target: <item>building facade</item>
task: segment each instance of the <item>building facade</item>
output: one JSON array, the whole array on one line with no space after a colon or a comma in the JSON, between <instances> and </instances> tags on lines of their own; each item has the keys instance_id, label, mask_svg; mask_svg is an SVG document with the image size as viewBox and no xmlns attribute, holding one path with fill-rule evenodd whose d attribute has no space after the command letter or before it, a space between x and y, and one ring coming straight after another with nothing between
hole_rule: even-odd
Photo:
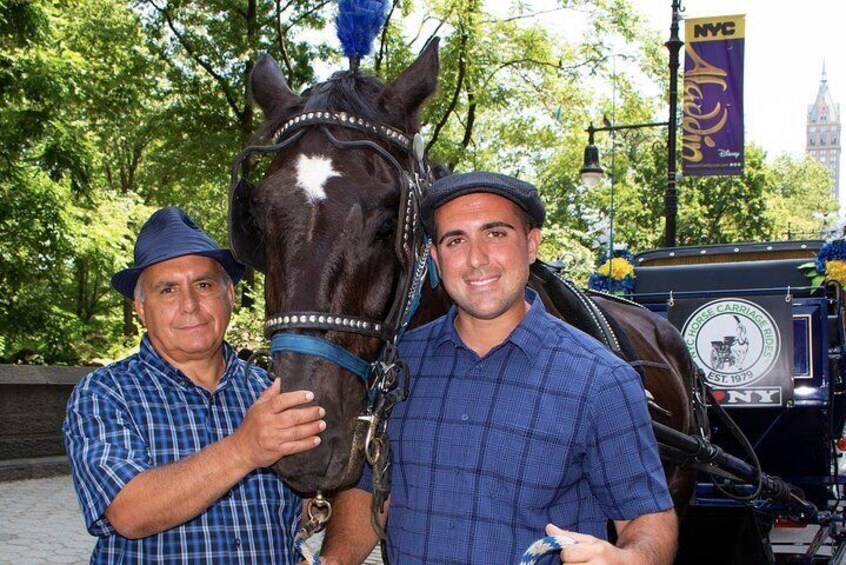
<instances>
[{"instance_id":1,"label":"building facade","mask_svg":"<svg viewBox=\"0 0 846 565\"><path fill-rule=\"evenodd\" d=\"M815 102L809 106L806 129L806 152L830 170L833 183L833 195L836 200L840 201L840 186L839 181L841 146L841 125L839 104L835 104L828 87L826 72L823 64L822 76Z\"/></svg>"}]
</instances>

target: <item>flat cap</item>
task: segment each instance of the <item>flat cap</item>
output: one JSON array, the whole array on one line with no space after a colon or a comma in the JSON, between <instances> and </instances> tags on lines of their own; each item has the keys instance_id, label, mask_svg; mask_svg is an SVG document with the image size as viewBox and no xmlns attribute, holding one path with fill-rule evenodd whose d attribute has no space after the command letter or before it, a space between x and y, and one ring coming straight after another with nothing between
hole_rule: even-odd
<instances>
[{"instance_id":1,"label":"flat cap","mask_svg":"<svg viewBox=\"0 0 846 565\"><path fill-rule=\"evenodd\" d=\"M538 228L542 226L545 218L545 209L536 189L532 184L506 175L488 172L469 172L444 177L433 182L422 201L421 206L422 223L428 234L434 237L434 213L437 208L456 198L467 194L483 192L496 194L512 201L527 213L531 228Z\"/></svg>"}]
</instances>

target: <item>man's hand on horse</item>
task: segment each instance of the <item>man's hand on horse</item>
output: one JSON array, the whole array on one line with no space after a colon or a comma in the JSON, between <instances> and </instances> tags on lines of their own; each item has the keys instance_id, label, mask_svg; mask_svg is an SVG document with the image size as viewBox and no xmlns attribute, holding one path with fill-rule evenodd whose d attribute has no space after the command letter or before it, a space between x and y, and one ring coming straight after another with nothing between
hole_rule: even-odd
<instances>
[{"instance_id":1,"label":"man's hand on horse","mask_svg":"<svg viewBox=\"0 0 846 565\"><path fill-rule=\"evenodd\" d=\"M321 419L325 414L325 410L320 406L297 407L313 400L315 395L309 391L300 391L281 393L281 381L277 378L259 397L249 409L241 425L232 435L238 453L252 469L256 468L270 466L282 457L306 451L315 447L320 443L319 433L326 428L326 423Z\"/></svg>"},{"instance_id":2,"label":"man's hand on horse","mask_svg":"<svg viewBox=\"0 0 846 565\"><path fill-rule=\"evenodd\" d=\"M571 538L577 543L565 547L560 553L561 562L568 564L617 565L633 565L642 563L641 555L617 547L607 541L596 538L592 536L562 529L552 524L548 524L545 529L548 536L563 535Z\"/></svg>"}]
</instances>

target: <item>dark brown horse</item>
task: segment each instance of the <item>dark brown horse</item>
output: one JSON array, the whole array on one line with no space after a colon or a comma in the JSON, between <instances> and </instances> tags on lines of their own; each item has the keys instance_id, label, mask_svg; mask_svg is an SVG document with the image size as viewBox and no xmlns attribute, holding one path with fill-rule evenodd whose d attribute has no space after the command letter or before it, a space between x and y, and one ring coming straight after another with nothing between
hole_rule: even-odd
<instances>
[{"instance_id":1,"label":"dark brown horse","mask_svg":"<svg viewBox=\"0 0 846 565\"><path fill-rule=\"evenodd\" d=\"M271 141L283 142L259 185L240 195L240 206L231 218L234 243L266 276L267 317L275 321L287 313L312 312L384 321L403 285L404 272L396 239L405 219L399 214L405 181L416 173L409 149L388 139L394 131L407 140L419 131L418 114L421 105L435 90L439 71L436 41L431 43L405 71L388 85L359 71L343 71L299 96L290 90L274 61L266 56L257 63L251 78L254 99L263 109ZM308 493L344 487L356 479L362 456L350 448L356 433L356 420L365 404L365 385L336 363L318 356L286 351L275 354L275 373L282 378L283 388L313 390L318 404L326 408L328 426L320 446L304 454L286 458L275 466L277 472L299 490ZM693 424L690 406L693 364L679 335L670 324L637 305L598 297L595 302L615 321L639 358L645 385L660 408L652 414L656 420L688 433ZM313 335L337 345L368 362L376 360L383 342L376 337L311 325L292 330L294 334ZM683 470L667 467L668 480L677 506L685 503L691 494L692 482ZM533 276L530 283L542 296L551 313L562 314L552 299L555 282ZM444 311L444 303L426 295L415 322L420 323ZM401 175L392 164L391 158L404 167ZM344 141L370 144L342 145Z\"/></svg>"}]
</instances>

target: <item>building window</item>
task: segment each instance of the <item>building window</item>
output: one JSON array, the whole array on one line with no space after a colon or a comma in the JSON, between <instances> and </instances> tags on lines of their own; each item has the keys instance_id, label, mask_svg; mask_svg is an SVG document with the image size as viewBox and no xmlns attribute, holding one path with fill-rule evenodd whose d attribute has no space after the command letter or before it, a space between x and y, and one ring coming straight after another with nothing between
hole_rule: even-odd
<instances>
[{"instance_id":1,"label":"building window","mask_svg":"<svg viewBox=\"0 0 846 565\"><path fill-rule=\"evenodd\" d=\"M809 141L810 146L815 146L815 138L811 137Z\"/></svg>"}]
</instances>

